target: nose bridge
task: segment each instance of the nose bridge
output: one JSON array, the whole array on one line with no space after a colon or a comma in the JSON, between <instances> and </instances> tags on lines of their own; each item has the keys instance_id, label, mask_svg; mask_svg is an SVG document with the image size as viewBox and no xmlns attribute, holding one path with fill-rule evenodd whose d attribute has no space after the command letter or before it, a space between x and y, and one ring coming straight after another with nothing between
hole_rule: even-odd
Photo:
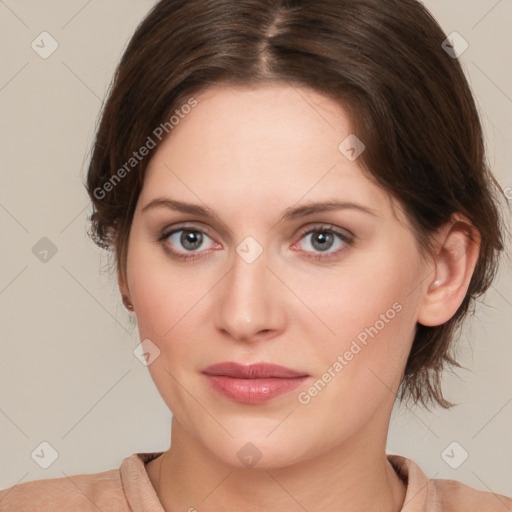
<instances>
[{"instance_id":1,"label":"nose bridge","mask_svg":"<svg viewBox=\"0 0 512 512\"><path fill-rule=\"evenodd\" d=\"M258 256L252 241L248 240L239 244L233 258L233 265L222 285L217 305L217 327L226 332L236 339L248 341L264 333L268 334L281 328L284 317L280 308L274 281L274 277L267 267L267 253L262 250Z\"/></svg>"}]
</instances>

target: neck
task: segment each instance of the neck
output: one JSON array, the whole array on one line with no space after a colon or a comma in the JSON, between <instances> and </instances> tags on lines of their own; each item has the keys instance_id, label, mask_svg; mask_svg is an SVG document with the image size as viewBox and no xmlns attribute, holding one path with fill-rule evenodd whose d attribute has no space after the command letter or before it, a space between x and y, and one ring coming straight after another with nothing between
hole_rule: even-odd
<instances>
[{"instance_id":1,"label":"neck","mask_svg":"<svg viewBox=\"0 0 512 512\"><path fill-rule=\"evenodd\" d=\"M215 457L173 418L171 437L171 448L154 462L160 461L148 473L163 506L168 511L201 509L206 506L210 512L224 511L228 502L230 510L258 511L263 510L271 512L300 507L309 511L320 510L324 512L359 511L400 512L405 497L406 487L387 460L385 452L385 437L380 439L370 438L364 433L316 457L285 467L265 469L232 467Z\"/></svg>"}]
</instances>

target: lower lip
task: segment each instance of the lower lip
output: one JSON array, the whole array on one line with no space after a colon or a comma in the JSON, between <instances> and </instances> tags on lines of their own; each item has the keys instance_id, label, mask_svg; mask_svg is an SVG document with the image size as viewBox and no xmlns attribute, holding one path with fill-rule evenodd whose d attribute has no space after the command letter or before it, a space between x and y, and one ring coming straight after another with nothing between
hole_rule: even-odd
<instances>
[{"instance_id":1,"label":"lower lip","mask_svg":"<svg viewBox=\"0 0 512 512\"><path fill-rule=\"evenodd\" d=\"M210 384L216 391L229 398L238 402L255 404L265 402L287 392L289 392L301 385L308 377L288 378L241 379L224 376L216 376L206 375Z\"/></svg>"}]
</instances>

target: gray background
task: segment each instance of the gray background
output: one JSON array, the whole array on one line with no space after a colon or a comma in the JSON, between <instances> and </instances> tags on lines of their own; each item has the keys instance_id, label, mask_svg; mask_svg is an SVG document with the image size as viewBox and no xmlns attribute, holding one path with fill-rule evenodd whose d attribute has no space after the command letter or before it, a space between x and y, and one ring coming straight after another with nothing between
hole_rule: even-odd
<instances>
[{"instance_id":1,"label":"gray background","mask_svg":"<svg viewBox=\"0 0 512 512\"><path fill-rule=\"evenodd\" d=\"M0 1L0 29L2 64L0 68L1 147L0 217L3 248L0 269L1 346L0 369L0 489L29 480L116 469L123 458L136 452L166 450L170 441L170 414L151 381L148 371L131 352L139 344L136 327L121 304L114 276L105 271L109 257L86 238L88 201L82 182L99 111L115 66L129 37L153 2L148 0L51 0ZM413 458L430 477L456 479L477 488L512 495L512 391L510 330L512 326L512 289L510 265L505 259L498 279L477 309L477 314L465 328L459 348L461 362L471 370L445 376L447 398L460 404L451 411L396 407L393 415L387 451ZM512 187L512 71L512 2L508 0L431 0L424 2L440 22L447 34L457 30L470 44L461 58L480 108L488 142L488 156L494 172L503 187ZM59 46L51 56L44 60L30 46L43 30L49 32ZM31 453L52 453L39 443L48 442L58 453L58 458L46 469L39 467L44 461ZM469 457L455 470L445 461L447 452L452 466L463 459L465 449ZM57 252L40 253L51 245L43 237L50 239Z\"/></svg>"}]
</instances>

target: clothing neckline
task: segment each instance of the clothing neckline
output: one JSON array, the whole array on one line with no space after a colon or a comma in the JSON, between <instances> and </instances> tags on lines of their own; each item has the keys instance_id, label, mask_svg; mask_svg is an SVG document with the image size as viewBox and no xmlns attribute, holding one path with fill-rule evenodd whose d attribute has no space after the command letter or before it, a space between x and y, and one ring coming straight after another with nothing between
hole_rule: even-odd
<instances>
[{"instance_id":1,"label":"clothing neckline","mask_svg":"<svg viewBox=\"0 0 512 512\"><path fill-rule=\"evenodd\" d=\"M165 512L154 487L151 482L145 466L148 463L162 455L164 451L157 452L138 452L124 459L120 469L121 479L128 504L134 512ZM406 495L400 512L422 512L427 510L427 502L435 502L435 486L428 485L429 480L416 463L410 459L399 455L385 453L386 457L396 473L406 486Z\"/></svg>"}]
</instances>

